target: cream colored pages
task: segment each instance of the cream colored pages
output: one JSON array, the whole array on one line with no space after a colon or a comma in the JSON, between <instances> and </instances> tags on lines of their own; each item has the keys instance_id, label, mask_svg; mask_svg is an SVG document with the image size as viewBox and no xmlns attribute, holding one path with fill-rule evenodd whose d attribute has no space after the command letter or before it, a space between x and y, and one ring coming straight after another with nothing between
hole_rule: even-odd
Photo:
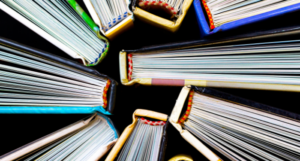
<instances>
[{"instance_id":1,"label":"cream colored pages","mask_svg":"<svg viewBox=\"0 0 300 161\"><path fill-rule=\"evenodd\" d=\"M208 7L211 12L211 13L214 23L215 26L220 26L223 24L234 21L246 18L264 13L265 13L296 4L300 2L299 0L241 0L233 0L229 1L217 0L213 1L209 0L211 1L206 1Z\"/></svg>"},{"instance_id":2,"label":"cream colored pages","mask_svg":"<svg viewBox=\"0 0 300 161\"><path fill-rule=\"evenodd\" d=\"M117 141L117 138L116 140L101 148L99 148L95 153L94 152L90 158L91 161L98 160L102 158L103 156L104 155L114 146Z\"/></svg>"},{"instance_id":3,"label":"cream colored pages","mask_svg":"<svg viewBox=\"0 0 300 161\"><path fill-rule=\"evenodd\" d=\"M148 110L141 109L137 109L134 113L132 117L133 117L133 123L126 127L124 131L123 131L116 144L112 149L109 154L105 160L107 161L111 161L115 160L122 148L126 141L130 136L136 125L138 121L138 117L146 117L155 119L163 121L167 121L168 117L167 115L161 113Z\"/></svg>"},{"instance_id":4,"label":"cream colored pages","mask_svg":"<svg viewBox=\"0 0 300 161\"><path fill-rule=\"evenodd\" d=\"M214 153L202 143L194 136L189 132L187 130L183 130L181 124L178 123L179 118L184 105L186 99L189 93L190 89L189 87L185 86L181 91L181 92L177 100L174 108L172 112L169 120L172 125L178 130L182 137L198 150L201 153L208 159L211 161L220 161L221 159Z\"/></svg>"},{"instance_id":5,"label":"cream colored pages","mask_svg":"<svg viewBox=\"0 0 300 161\"><path fill-rule=\"evenodd\" d=\"M10 161L18 158L33 151L50 143L67 135L75 131L84 127L89 124L89 122L93 119L95 115L93 115L93 116L86 120L85 121L83 120L68 126L64 128L52 133L47 136L28 144L14 152L7 155L3 155L5 156L1 158L0 161Z\"/></svg>"},{"instance_id":6,"label":"cream colored pages","mask_svg":"<svg viewBox=\"0 0 300 161\"><path fill-rule=\"evenodd\" d=\"M121 149L132 132L137 122L137 121L136 117L133 121L133 123L126 127L126 128L122 133L115 145L112 149L109 154L105 160L106 161L113 161L117 156Z\"/></svg>"},{"instance_id":7,"label":"cream colored pages","mask_svg":"<svg viewBox=\"0 0 300 161\"><path fill-rule=\"evenodd\" d=\"M82 61L82 62L86 63L84 59L76 53L62 43L56 39L40 28L35 25L35 24L28 20L12 9L1 2L0 3L0 9L1 9L5 12L10 15L14 18L20 22L24 25L31 29L31 30L35 32L47 40L52 43L59 48L68 54L75 59L81 59Z\"/></svg>"},{"instance_id":8,"label":"cream colored pages","mask_svg":"<svg viewBox=\"0 0 300 161\"><path fill-rule=\"evenodd\" d=\"M114 30L120 30L120 26L123 26L124 23L127 23L128 20L126 19L132 19L133 21L133 15L129 8L130 1L126 0L115 1L117 2L124 1L125 6L122 4L117 3L118 5L114 6L120 8L120 7L124 10L122 11L127 11L128 13L127 17L122 20L119 22L114 26L108 30L106 31L103 29L105 28L102 23L101 21L101 17L98 15L95 7L98 7L94 5L93 6L92 0L83 0L94 22L99 26L100 30L103 35L109 35L113 32L113 33L117 31ZM101 11L104 9L102 8L98 8L96 9ZM111 17L111 15L107 15L106 18ZM105 19L103 16L102 19ZM94 1L93 1L94 3L96 2ZM106 37L110 38L108 36ZM99 0L98 3L100 2ZM122 6L117 6L120 5Z\"/></svg>"},{"instance_id":9,"label":"cream colored pages","mask_svg":"<svg viewBox=\"0 0 300 161\"><path fill-rule=\"evenodd\" d=\"M90 0L83 0L83 1L85 4L93 20L100 28L102 27L101 24L100 20L92 4ZM103 34L104 34L102 30L101 30Z\"/></svg>"}]
</instances>

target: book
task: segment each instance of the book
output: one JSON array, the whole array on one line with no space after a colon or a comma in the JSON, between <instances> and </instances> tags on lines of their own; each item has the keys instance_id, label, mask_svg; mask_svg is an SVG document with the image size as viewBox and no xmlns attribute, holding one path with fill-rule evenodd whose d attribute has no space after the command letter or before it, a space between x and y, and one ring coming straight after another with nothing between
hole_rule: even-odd
<instances>
[{"instance_id":1,"label":"book","mask_svg":"<svg viewBox=\"0 0 300 161\"><path fill-rule=\"evenodd\" d=\"M130 9L130 0L118 0L114 1L104 0L86 0L82 1L84 2L91 16L95 23L99 26L101 33L111 40L112 39L121 33L130 28L133 27L134 17L132 12Z\"/></svg>"},{"instance_id":2,"label":"book","mask_svg":"<svg viewBox=\"0 0 300 161\"><path fill-rule=\"evenodd\" d=\"M243 1L237 0L224 1L218 0L195 0L193 3L196 13L197 19L202 37L213 34L233 29L243 25L245 25L253 23L292 12L296 11L300 9L300 1L294 0L289 0L285 1L279 0L247 0Z\"/></svg>"},{"instance_id":3,"label":"book","mask_svg":"<svg viewBox=\"0 0 300 161\"><path fill-rule=\"evenodd\" d=\"M300 128L299 115L291 112L266 105L212 89L192 86L185 86L181 91L169 119L170 123L178 130L183 138L187 141L209 160L213 161L222 160L219 156L225 157L231 160L299 160L300 156L299 150ZM218 155L214 152L218 151Z\"/></svg>"},{"instance_id":4,"label":"book","mask_svg":"<svg viewBox=\"0 0 300 161\"><path fill-rule=\"evenodd\" d=\"M164 114L148 110L140 109L136 109L133 115L133 120L132 124L127 127L123 132L115 145L107 157L106 161L116 160L120 161L127 160L133 161L134 160L139 161L137 160L152 161L162 161L164 158L164 153L166 146L166 129L168 125L167 120L168 120L168 116Z\"/></svg>"},{"instance_id":5,"label":"book","mask_svg":"<svg viewBox=\"0 0 300 161\"><path fill-rule=\"evenodd\" d=\"M132 3L132 10L134 14L134 16L142 21L143 21L154 26L164 29L171 32L176 32L179 28L185 16L193 1L194 0L133 0ZM156 10L162 10L169 14L170 15L170 19L163 18L157 15L151 13L151 11L155 11Z\"/></svg>"},{"instance_id":6,"label":"book","mask_svg":"<svg viewBox=\"0 0 300 161\"><path fill-rule=\"evenodd\" d=\"M0 38L0 58L1 62L0 67L0 92L0 113L85 113L93 113L97 111L106 114L111 114L114 108L116 87L117 83L109 77L103 74L101 74L95 70L64 58L48 53L2 38Z\"/></svg>"},{"instance_id":7,"label":"book","mask_svg":"<svg viewBox=\"0 0 300 161\"><path fill-rule=\"evenodd\" d=\"M106 56L109 47L109 43L105 37L101 36L99 28L77 3L75 0L59 1L31 1L27 0L23 1L18 1L4 0L0 2L0 9L2 10L53 44L65 52L73 58L81 60L84 65L91 66L97 65Z\"/></svg>"},{"instance_id":8,"label":"book","mask_svg":"<svg viewBox=\"0 0 300 161\"><path fill-rule=\"evenodd\" d=\"M174 48L165 46L163 48L155 47L147 49L123 51L120 52L120 75L122 84L127 85L132 85L136 83L147 85L177 86L192 85L207 87L236 88L246 89L267 90L289 91L298 92L300 91L297 62L298 62L298 50L299 40L288 40L284 41L265 41L254 43L247 43L216 45L209 45L214 43L209 41L208 45L188 45Z\"/></svg>"},{"instance_id":9,"label":"book","mask_svg":"<svg viewBox=\"0 0 300 161\"><path fill-rule=\"evenodd\" d=\"M93 114L93 115L61 129L34 141L27 144L4 155L0 156L0 161L15 160L26 160L24 161L35 160L37 161L42 160L47 160L51 159L58 160L99 160L103 155L107 153L117 140L119 136L114 126L112 121L106 116L99 114Z\"/></svg>"},{"instance_id":10,"label":"book","mask_svg":"<svg viewBox=\"0 0 300 161\"><path fill-rule=\"evenodd\" d=\"M296 25L286 26L285 25L282 27L277 27L273 28L263 29L254 30L250 32L246 32L242 34L231 35L227 35L224 37L220 37L216 37L212 36L203 38L199 40L187 41L176 42L157 45L152 46L148 46L141 48L137 49L123 50L128 53L133 52L147 52L161 50L171 50L198 47L216 45L221 45L237 43L254 42L274 41L281 40L279 41L296 39L298 38L297 36L300 32L300 25Z\"/></svg>"}]
</instances>

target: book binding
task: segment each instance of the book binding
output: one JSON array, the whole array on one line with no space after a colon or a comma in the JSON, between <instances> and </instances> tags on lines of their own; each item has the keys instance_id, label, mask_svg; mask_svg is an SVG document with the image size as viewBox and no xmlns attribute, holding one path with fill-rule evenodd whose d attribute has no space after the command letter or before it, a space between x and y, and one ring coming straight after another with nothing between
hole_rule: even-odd
<instances>
[{"instance_id":1,"label":"book binding","mask_svg":"<svg viewBox=\"0 0 300 161\"><path fill-rule=\"evenodd\" d=\"M205 0L194 0L193 2L193 6L194 6L198 24L201 35L201 37L203 37L221 32L227 31L245 25L265 20L274 17L282 15L299 10L300 8L300 3L278 9L271 11L252 16L251 17L245 18L227 23L217 27L211 26L212 22L212 19L207 20L206 16L206 14L208 18L210 14L211 16L211 13L205 4Z\"/></svg>"},{"instance_id":2,"label":"book binding","mask_svg":"<svg viewBox=\"0 0 300 161\"><path fill-rule=\"evenodd\" d=\"M133 131L135 126L136 126L138 119L138 117L147 117L149 118L158 120L166 122L165 123L162 138L160 145L160 151L158 161L162 161L164 159L164 155L166 147L167 136L166 135L166 129L168 126L168 121L167 123L168 117L168 116L164 114L161 113L148 110L141 109L137 109L133 114L133 120L132 124L131 124L125 128L114 147L113 147L111 151L105 160L108 161L114 160L118 155L126 141L130 136Z\"/></svg>"},{"instance_id":3,"label":"book binding","mask_svg":"<svg viewBox=\"0 0 300 161\"><path fill-rule=\"evenodd\" d=\"M214 160L222 160L209 149L197 138L188 131L182 128L182 124L186 121L191 109L190 106L190 102L192 102L192 98L195 91L196 92L201 93L206 96L222 100L236 104L240 104L246 107L245 108L249 107L249 109L257 109L260 111L265 111L276 115L280 115L280 117L286 118L290 120L294 120L299 122L300 118L300 115L295 113L284 110L270 106L266 105L250 100L236 96L210 88L206 88L194 86L185 86L181 91L176 102L169 119L170 123L179 131L183 138L187 141L193 146L208 159L213 161ZM187 110L183 111L187 97L188 99ZM183 114L181 116L182 110Z\"/></svg>"},{"instance_id":4,"label":"book binding","mask_svg":"<svg viewBox=\"0 0 300 161\"><path fill-rule=\"evenodd\" d=\"M123 0L127 3L125 4L128 4L127 9L130 15L124 19L116 25L111 28L107 31L104 31L102 28L102 24L100 19L94 8L94 7L90 1L91 0L83 0L83 1L92 17L93 21L97 27L100 32L104 35L110 40L112 40L120 34L128 30L134 26L134 18L133 14L130 9L131 0Z\"/></svg>"},{"instance_id":5,"label":"book binding","mask_svg":"<svg viewBox=\"0 0 300 161\"><path fill-rule=\"evenodd\" d=\"M58 130L38 139L31 142L12 151L0 156L0 160L14 160L19 158L36 150L41 148L66 136L85 127L96 117L100 117L104 118L107 122L107 123L114 132L114 134L115 140L107 145L105 146L107 146L104 150L97 154L98 158L102 157L115 143L119 137L119 134L115 127L114 123L111 120L111 119L106 116L99 113L90 116Z\"/></svg>"},{"instance_id":6,"label":"book binding","mask_svg":"<svg viewBox=\"0 0 300 161\"><path fill-rule=\"evenodd\" d=\"M177 19L175 22L166 19L153 14L140 8L136 6L137 2L137 0L134 0L132 3L132 9L135 16L136 17L142 21L143 21L149 24L166 30L172 32L176 32L179 28L181 25L183 20L187 13L187 12L191 5L193 1L194 0L185 0L183 3L182 9L182 13Z\"/></svg>"},{"instance_id":7,"label":"book binding","mask_svg":"<svg viewBox=\"0 0 300 161\"><path fill-rule=\"evenodd\" d=\"M27 107L19 106L0 106L0 113L5 113L7 114L12 113L16 114L17 113L38 114L42 113L46 114L47 113L57 114L78 113L89 113L100 112L108 115L112 113L114 109L115 105L116 93L116 87L118 83L114 80L106 75L100 73L96 70L89 67L84 66L78 63L65 58L30 47L4 38L0 38L0 45L3 45L7 47L14 48L32 55L42 57L50 61L57 62L65 65L88 73L94 75L101 77L107 78L108 80L104 93L103 98L105 102L105 106L89 107L84 106L78 107L67 107L69 108L62 107L40 106L41 107L31 106L25 106Z\"/></svg>"}]
</instances>

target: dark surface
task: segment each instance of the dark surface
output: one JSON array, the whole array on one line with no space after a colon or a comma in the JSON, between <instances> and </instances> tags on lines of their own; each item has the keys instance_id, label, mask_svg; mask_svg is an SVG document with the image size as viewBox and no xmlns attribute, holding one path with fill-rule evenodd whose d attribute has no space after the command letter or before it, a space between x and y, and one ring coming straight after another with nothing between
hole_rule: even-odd
<instances>
[{"instance_id":1,"label":"dark surface","mask_svg":"<svg viewBox=\"0 0 300 161\"><path fill-rule=\"evenodd\" d=\"M118 81L119 85L117 91L116 105L112 119L120 133L132 122L132 113L138 108L147 109L164 113L169 115L171 112L182 87L165 87L143 86L125 86L121 85L119 75L119 52L123 49L136 49L151 45L157 45L167 43L199 39L200 37L193 7L191 7L179 31L175 34L164 31L148 25L136 20L134 28L111 41L111 47L109 53L102 63L95 67L99 72L107 75ZM0 134L1 138L0 155L15 149L34 140L79 120L88 115L0 115L1 130ZM1 11L0 12L1 23L0 30L0 36L52 53L69 58L66 54L20 23ZM300 93L265 91L248 90L226 89L217 89L223 91L262 103L294 112L300 113L298 99L299 101ZM165 158L166 160L177 154L183 153L191 155L194 160L207 160L180 136L177 130L171 124L168 129L168 143ZM297 13L294 18L289 16L265 22L247 27L243 27L227 34L232 35L251 30L255 31L261 27L266 28L266 25L281 25L285 23L291 24L290 18L297 21Z\"/></svg>"}]
</instances>

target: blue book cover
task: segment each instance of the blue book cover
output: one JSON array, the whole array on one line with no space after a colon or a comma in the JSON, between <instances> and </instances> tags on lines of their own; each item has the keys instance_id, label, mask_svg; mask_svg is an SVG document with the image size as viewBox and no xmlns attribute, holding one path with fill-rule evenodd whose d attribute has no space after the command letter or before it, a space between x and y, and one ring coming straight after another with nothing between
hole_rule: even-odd
<instances>
[{"instance_id":1,"label":"blue book cover","mask_svg":"<svg viewBox=\"0 0 300 161\"><path fill-rule=\"evenodd\" d=\"M199 23L200 34L201 32L201 37L203 37L217 33L237 28L238 27L249 24L265 20L274 17L288 13L299 10L300 8L300 3L285 7L271 11L260 14L253 16L241 19L223 24L221 26L215 27L210 25L209 14L210 13L206 13L205 6L203 5L201 0L194 0L193 5L195 9L198 25Z\"/></svg>"}]
</instances>

